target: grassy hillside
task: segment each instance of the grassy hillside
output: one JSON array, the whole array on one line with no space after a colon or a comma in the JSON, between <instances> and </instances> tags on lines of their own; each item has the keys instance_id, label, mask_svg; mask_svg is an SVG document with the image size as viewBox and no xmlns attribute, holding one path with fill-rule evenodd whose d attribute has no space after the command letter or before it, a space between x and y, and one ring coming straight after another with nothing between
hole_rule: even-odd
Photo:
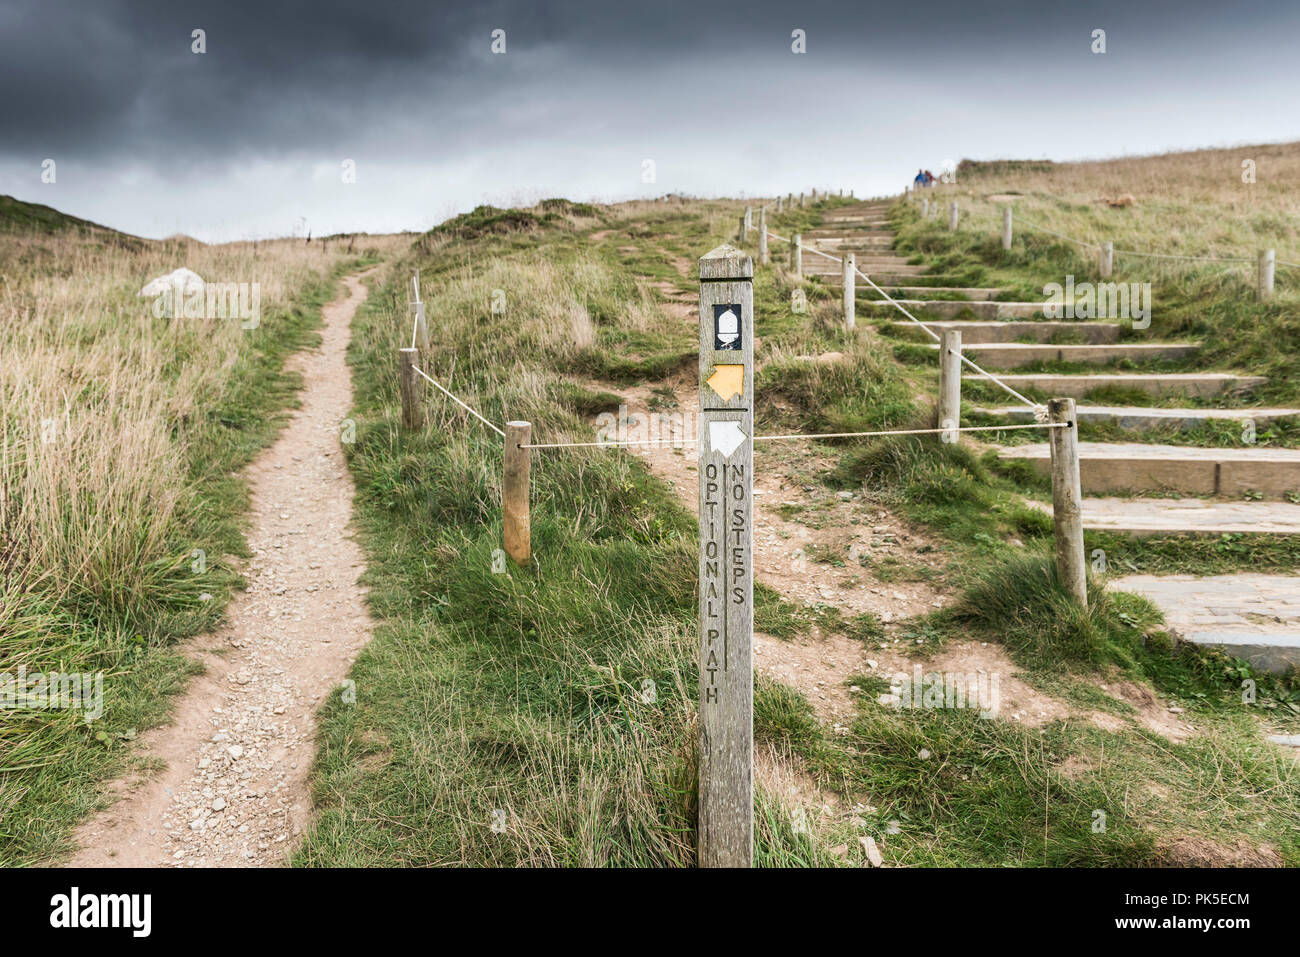
<instances>
[{"instance_id":1,"label":"grassy hillside","mask_svg":"<svg viewBox=\"0 0 1300 957\"><path fill-rule=\"evenodd\" d=\"M101 235L137 239L129 235L65 213L45 205L23 201L7 195L0 195L0 231L11 232L53 233L75 231L84 234L96 233Z\"/></svg>"},{"instance_id":2,"label":"grassy hillside","mask_svg":"<svg viewBox=\"0 0 1300 957\"><path fill-rule=\"evenodd\" d=\"M1004 299L1042 302L1044 285L1072 275L1079 281L1096 280L1096 253L1050 233L1089 243L1115 243L1114 281L1152 283L1151 328L1126 334L1126 341L1201 340L1205 345L1187 369L1230 369L1269 377L1269 383L1247 395L1213 400L1238 405L1300 405L1300 351L1278 345L1300 341L1300 268L1282 263L1300 264L1300 193L1293 187L1300 175L1300 142L1083 163L1041 164L967 164L955 184L927 191L930 199L944 205L956 199L962 211L962 230L954 237L946 232L946 218L922 221L913 209L900 211L898 247L962 271L971 282L1005 286ZM1264 305L1255 300L1256 256L1263 247L1276 249L1276 298ZM1014 210L1016 242L1006 254L999 244L1003 206ZM1300 444L1300 429L1291 426L1267 438L1288 445ZM1237 259L1243 262L1208 262L1156 258L1135 253ZM1242 183L1243 161L1254 161L1255 183ZM1133 196L1133 206L1113 207L1107 200Z\"/></svg>"},{"instance_id":3,"label":"grassy hillside","mask_svg":"<svg viewBox=\"0 0 1300 957\"><path fill-rule=\"evenodd\" d=\"M422 237L357 315L351 357L357 379L357 441L350 451L378 631L355 665L356 703L335 694L325 706L314 784L319 818L295 860L298 865L540 865L688 866L695 860L695 520L639 455L596 448L533 453L533 565L493 571L500 544L501 438L435 395L424 398L433 423L415 435L399 430L395 350L409 341L408 276L420 268L434 344L425 368L492 421L531 420L536 441L594 440L593 417L637 392L671 409L679 372L696 364L695 259L734 234L741 203L644 203L591 209L557 202L530 210L478 210ZM757 586L756 629L776 638L779 657L808 637L918 658L1003 644L1056 717L1039 726L947 709L900 711L878 704L879 674L837 674L856 711L844 724L819 720L813 702L789 685L763 676L756 685L757 861L768 866L859 865L859 837L872 835L895 865L1120 865L1300 861L1295 765L1261 738L1259 713L1287 728L1296 709L1290 684L1261 678L1258 713L1238 707L1240 666L1170 640L1145 601L1098 592L1086 613L1067 603L1043 550L1051 535L1047 519L1022 505L1015 480L995 473L974 453L922 439L801 445L795 467L760 446L755 471L791 468L790 519L813 531L833 520L824 502L859 497L875 522L892 513L924 538L925 566L871 555L860 559L863 580L874 585L923 575L951 594L945 609L887 623ZM931 373L896 361L897 341L840 330L836 291L792 277L777 256L755 279L758 431L899 428L928 421ZM1172 742L1150 728L1120 688L1151 701L1177 699L1197 724L1190 740ZM784 236L810 227L833 202L773 217L772 228ZM813 560L838 568L858 558L821 547ZM996 268L962 247L973 271ZM806 313L791 308L796 288L809 299ZM835 352L835 363L798 359Z\"/></svg>"}]
</instances>

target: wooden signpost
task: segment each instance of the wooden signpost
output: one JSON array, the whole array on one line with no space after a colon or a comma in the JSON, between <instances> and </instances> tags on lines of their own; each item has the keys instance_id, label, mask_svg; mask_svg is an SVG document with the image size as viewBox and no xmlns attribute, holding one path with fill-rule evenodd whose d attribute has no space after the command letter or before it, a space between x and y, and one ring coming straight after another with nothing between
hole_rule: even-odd
<instances>
[{"instance_id":1,"label":"wooden signpost","mask_svg":"<svg viewBox=\"0 0 1300 957\"><path fill-rule=\"evenodd\" d=\"M753 260L738 250L724 244L700 259L699 464L699 779L698 860L701 867L750 867L753 855L753 680L752 635L753 567L752 547L753 427Z\"/></svg>"}]
</instances>

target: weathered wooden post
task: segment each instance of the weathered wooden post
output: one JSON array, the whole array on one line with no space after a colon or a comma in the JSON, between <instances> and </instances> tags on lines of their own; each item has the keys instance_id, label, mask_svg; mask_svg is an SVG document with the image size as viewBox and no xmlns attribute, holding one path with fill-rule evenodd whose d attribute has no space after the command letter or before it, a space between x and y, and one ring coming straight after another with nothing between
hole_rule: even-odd
<instances>
[{"instance_id":1,"label":"weathered wooden post","mask_svg":"<svg viewBox=\"0 0 1300 957\"><path fill-rule=\"evenodd\" d=\"M1101 278L1109 278L1113 270L1113 241L1105 241L1100 245L1099 256L1099 273Z\"/></svg>"},{"instance_id":2,"label":"weathered wooden post","mask_svg":"<svg viewBox=\"0 0 1300 957\"><path fill-rule=\"evenodd\" d=\"M783 211L783 202L784 198L778 195L776 207L779 214Z\"/></svg>"},{"instance_id":3,"label":"weathered wooden post","mask_svg":"<svg viewBox=\"0 0 1300 957\"><path fill-rule=\"evenodd\" d=\"M798 196L800 209L806 207L805 195L802 191Z\"/></svg>"},{"instance_id":4,"label":"weathered wooden post","mask_svg":"<svg viewBox=\"0 0 1300 957\"><path fill-rule=\"evenodd\" d=\"M768 265L768 235L766 221L766 207L762 207L759 212L759 252L760 264L765 266Z\"/></svg>"},{"instance_id":5,"label":"weathered wooden post","mask_svg":"<svg viewBox=\"0 0 1300 957\"><path fill-rule=\"evenodd\" d=\"M928 218L929 214L929 209L930 203L928 198L923 198L922 203L922 218Z\"/></svg>"},{"instance_id":6,"label":"weathered wooden post","mask_svg":"<svg viewBox=\"0 0 1300 957\"><path fill-rule=\"evenodd\" d=\"M1055 536L1055 558L1059 578L1072 597L1083 607L1087 608L1087 582L1082 517L1082 505L1075 408L1075 400L1071 398L1057 398L1048 401L1049 422L1066 426L1049 429Z\"/></svg>"},{"instance_id":7,"label":"weathered wooden post","mask_svg":"<svg viewBox=\"0 0 1300 957\"><path fill-rule=\"evenodd\" d=\"M940 353L940 384L938 418L938 427L942 429L955 429L960 427L961 399L961 333L959 329L945 328L941 332ZM960 432L955 432L940 435L944 443L955 444L960 441Z\"/></svg>"},{"instance_id":8,"label":"weathered wooden post","mask_svg":"<svg viewBox=\"0 0 1300 957\"><path fill-rule=\"evenodd\" d=\"M791 245L791 266L794 271L796 278L802 279L802 256L803 246L801 233L796 233L793 237L793 241Z\"/></svg>"},{"instance_id":9,"label":"weathered wooden post","mask_svg":"<svg viewBox=\"0 0 1300 957\"><path fill-rule=\"evenodd\" d=\"M811 202L815 204L817 201L817 192L816 188L811 188Z\"/></svg>"},{"instance_id":10,"label":"weathered wooden post","mask_svg":"<svg viewBox=\"0 0 1300 957\"><path fill-rule=\"evenodd\" d=\"M1009 251L1012 247L1013 223L1013 215L1011 206L1007 206L1003 208L1002 229L1002 248Z\"/></svg>"},{"instance_id":11,"label":"weathered wooden post","mask_svg":"<svg viewBox=\"0 0 1300 957\"><path fill-rule=\"evenodd\" d=\"M752 207L746 207L744 218L744 224L742 241L747 244L749 240L749 233L752 227Z\"/></svg>"},{"instance_id":12,"label":"weathered wooden post","mask_svg":"<svg viewBox=\"0 0 1300 957\"><path fill-rule=\"evenodd\" d=\"M699 464L699 743L698 860L701 867L751 867L753 844L752 478L753 316L753 262L739 251L723 244L700 259Z\"/></svg>"},{"instance_id":13,"label":"weathered wooden post","mask_svg":"<svg viewBox=\"0 0 1300 957\"><path fill-rule=\"evenodd\" d=\"M399 383L402 411L402 424L405 429L414 431L422 428L424 424L423 407L420 401L420 393L416 370L419 364L419 351L415 348L399 348Z\"/></svg>"},{"instance_id":14,"label":"weathered wooden post","mask_svg":"<svg viewBox=\"0 0 1300 957\"><path fill-rule=\"evenodd\" d=\"M522 447L530 444L531 424L525 421L511 421L506 424L503 472L503 487L502 502L505 551L517 565L529 566L531 554L530 493L530 449Z\"/></svg>"},{"instance_id":15,"label":"weathered wooden post","mask_svg":"<svg viewBox=\"0 0 1300 957\"><path fill-rule=\"evenodd\" d=\"M1258 258L1257 283L1257 296L1260 301L1265 301L1272 297L1274 290L1275 260L1275 249L1269 248L1260 251Z\"/></svg>"},{"instance_id":16,"label":"weathered wooden post","mask_svg":"<svg viewBox=\"0 0 1300 957\"><path fill-rule=\"evenodd\" d=\"M958 228L959 218L958 203L955 201L951 201L949 211L949 231L956 231Z\"/></svg>"},{"instance_id":17,"label":"weathered wooden post","mask_svg":"<svg viewBox=\"0 0 1300 957\"><path fill-rule=\"evenodd\" d=\"M843 311L846 330L851 330L855 329L855 284L856 280L855 261L855 254L850 251L845 251L843 261Z\"/></svg>"}]
</instances>

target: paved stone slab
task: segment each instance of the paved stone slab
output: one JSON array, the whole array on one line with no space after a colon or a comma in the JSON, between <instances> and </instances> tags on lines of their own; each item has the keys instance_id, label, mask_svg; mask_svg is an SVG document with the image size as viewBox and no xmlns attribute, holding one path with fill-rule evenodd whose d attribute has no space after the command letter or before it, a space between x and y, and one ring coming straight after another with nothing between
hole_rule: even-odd
<instances>
[{"instance_id":1,"label":"paved stone slab","mask_svg":"<svg viewBox=\"0 0 1300 957\"><path fill-rule=\"evenodd\" d=\"M972 343L968 346L963 339L963 350L983 367L994 369L1014 368L1039 361L1058 361L1100 364L1126 359L1137 360L1163 358L1185 358L1201 348L1199 343L1129 343L1073 345L1059 345L1040 343ZM938 350L939 344L932 344L931 349Z\"/></svg>"},{"instance_id":2,"label":"paved stone slab","mask_svg":"<svg viewBox=\"0 0 1300 957\"><path fill-rule=\"evenodd\" d=\"M1079 442L1081 484L1087 492L1171 490L1191 494L1239 497L1248 491L1272 498L1282 498L1286 493L1300 490L1300 449L1244 447L1240 448L1213 448L1125 443ZM1049 471L1050 455L1047 443L1005 447L999 453L999 458L1030 460L1044 475Z\"/></svg>"},{"instance_id":3,"label":"paved stone slab","mask_svg":"<svg viewBox=\"0 0 1300 957\"><path fill-rule=\"evenodd\" d=\"M1057 397L1083 398L1093 390L1103 387L1134 388L1156 395L1186 395L1198 397L1210 397L1226 391L1244 390L1264 384L1267 377L1219 373L1107 373L1076 375L1063 375L1046 373L1000 375L1014 389L1037 388ZM963 379L974 380L979 376L967 375Z\"/></svg>"},{"instance_id":4,"label":"paved stone slab","mask_svg":"<svg viewBox=\"0 0 1300 957\"><path fill-rule=\"evenodd\" d=\"M1300 663L1300 576L1237 574L1209 577L1132 575L1109 580L1108 588L1141 593L1161 609L1169 625L1190 641L1222 648L1227 653L1246 659L1253 667L1279 672Z\"/></svg>"},{"instance_id":5,"label":"paved stone slab","mask_svg":"<svg viewBox=\"0 0 1300 957\"><path fill-rule=\"evenodd\" d=\"M1190 428L1212 421L1224 420L1240 422L1253 421L1257 427L1285 418L1300 415L1300 409L1279 408L1206 409L1152 408L1138 407L1077 405L1076 418L1083 423L1115 424L1122 428L1134 429L1167 426ZM977 408L972 411L1002 417L1012 422L1026 422L1034 420L1032 411L1022 406ZM965 324L952 324L964 328ZM938 328L938 324L931 324L933 328Z\"/></svg>"},{"instance_id":6,"label":"paved stone slab","mask_svg":"<svg viewBox=\"0 0 1300 957\"><path fill-rule=\"evenodd\" d=\"M1117 324L1086 321L1058 321L946 320L926 323L934 330L953 329L961 332L963 346L993 343L1012 343L1021 338L1032 337L1041 342L1050 342L1053 337L1063 334L1084 339L1088 344L1117 343L1121 327ZM1028 410L1024 410L1030 419L1032 415Z\"/></svg>"},{"instance_id":7,"label":"paved stone slab","mask_svg":"<svg viewBox=\"0 0 1300 957\"><path fill-rule=\"evenodd\" d=\"M917 298L898 301L913 311L920 311L946 317L951 317L963 314L970 314L979 319L999 319L1032 318L1042 313L1045 303L1021 302L938 300ZM860 304L866 309L889 305L877 298L877 294L867 286L868 302Z\"/></svg>"},{"instance_id":8,"label":"paved stone slab","mask_svg":"<svg viewBox=\"0 0 1300 957\"><path fill-rule=\"evenodd\" d=\"M1114 531L1139 536L1166 535L1215 535L1233 533L1300 535L1300 505L1283 502L1248 501L1229 501L1194 498L1177 499L1085 497L1083 501L1083 522L1086 529ZM1050 503L1027 501L1031 506L1050 513Z\"/></svg>"},{"instance_id":9,"label":"paved stone slab","mask_svg":"<svg viewBox=\"0 0 1300 957\"><path fill-rule=\"evenodd\" d=\"M950 294L963 296L972 301L985 301L994 299L1003 292L998 288L905 286L892 286L886 288L890 295L896 298L900 296L918 298L924 298L941 291Z\"/></svg>"}]
</instances>

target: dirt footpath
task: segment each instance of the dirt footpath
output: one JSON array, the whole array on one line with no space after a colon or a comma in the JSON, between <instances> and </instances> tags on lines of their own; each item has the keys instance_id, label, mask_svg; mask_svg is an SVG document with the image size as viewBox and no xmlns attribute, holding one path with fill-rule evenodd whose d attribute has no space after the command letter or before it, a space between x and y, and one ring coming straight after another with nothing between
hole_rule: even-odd
<instances>
[{"instance_id":1,"label":"dirt footpath","mask_svg":"<svg viewBox=\"0 0 1300 957\"><path fill-rule=\"evenodd\" d=\"M361 277L346 278L347 295L325 306L322 348L293 356L288 365L305 377L300 406L277 441L244 472L253 492L249 542L254 556L245 571L250 587L230 604L226 624L217 632L193 639L182 649L207 669L176 702L175 721L141 736L145 756L163 765L160 771L133 775L110 786L122 799L81 826L75 836L80 849L68 863L73 866L269 866L282 864L309 820L311 806L306 779L314 755L314 709L344 677L373 629L357 579L364 565L360 548L348 532L355 489L340 445L341 427L352 404L352 383L345 357L352 317L367 294Z\"/></svg>"}]
</instances>

